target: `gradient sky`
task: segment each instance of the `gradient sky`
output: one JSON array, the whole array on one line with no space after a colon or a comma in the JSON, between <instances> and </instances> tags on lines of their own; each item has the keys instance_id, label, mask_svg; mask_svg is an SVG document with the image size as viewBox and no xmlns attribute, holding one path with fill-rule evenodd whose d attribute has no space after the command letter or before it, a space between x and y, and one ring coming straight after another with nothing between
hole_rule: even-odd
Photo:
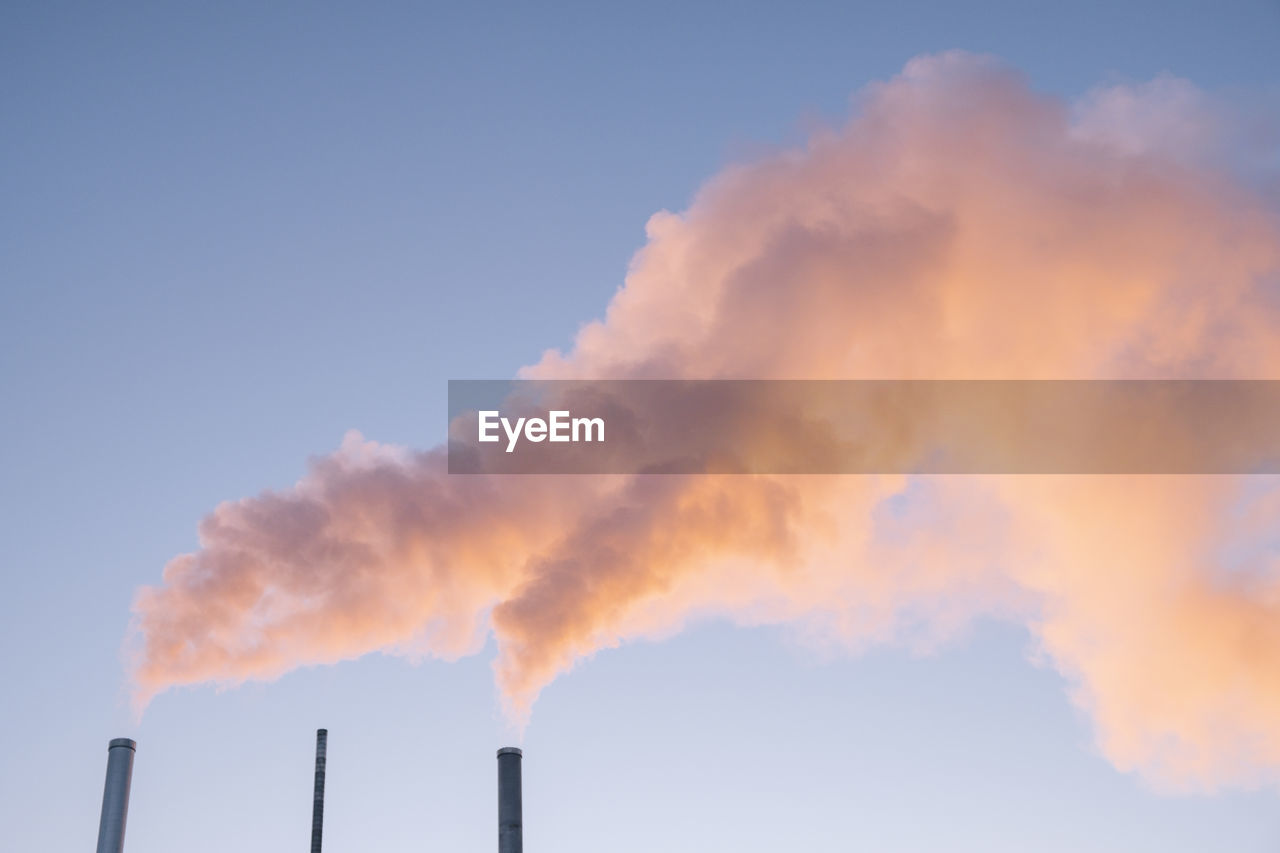
<instances>
[{"instance_id":1,"label":"gradient sky","mask_svg":"<svg viewBox=\"0 0 1280 853\"><path fill-rule=\"evenodd\" d=\"M494 750L509 739L492 684L491 650L453 665L377 656L225 692L205 687L162 695L138 724L129 713L121 651L135 589L157 581L166 560L195 546L195 523L219 501L288 485L353 427L378 440L426 448L442 438L446 378L505 377L600 313L621 280L651 212L679 208L722 164L801 137L807 125L844 116L850 93L919 54L954 48L993 53L1026 72L1037 89L1073 97L1099 84L1172 73L1225 96L1270 90L1280 81L1280 4L1271 3L937 3L696 6L672 3L457 7L225 3L203 9L141 4L118 8L13 2L0 11L0 541L7 616L0 624L0 722L8 738L0 768L0 849L86 850L95 838L108 738L139 740L127 848L130 852L301 849L309 837L314 728L331 729L326 850L491 850L495 839ZM1260 851L1280 848L1280 805L1274 791L1177 798L1157 794L1104 761L1055 671L1029 663L1023 630L988 623L927 658L897 648L822 660L773 631L706 625L662 643L602 652L544 691L525 739L525 833L533 851L975 850Z\"/></svg>"}]
</instances>

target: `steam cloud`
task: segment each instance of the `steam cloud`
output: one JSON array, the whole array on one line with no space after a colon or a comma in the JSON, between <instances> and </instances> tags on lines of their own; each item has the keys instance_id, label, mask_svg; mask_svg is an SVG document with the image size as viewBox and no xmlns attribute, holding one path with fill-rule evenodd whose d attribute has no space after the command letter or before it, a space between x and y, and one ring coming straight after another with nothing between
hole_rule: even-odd
<instances>
[{"instance_id":1,"label":"steam cloud","mask_svg":"<svg viewBox=\"0 0 1280 853\"><path fill-rule=\"evenodd\" d=\"M447 476L443 449L412 453L351 435L291 490L222 504L200 524L200 550L171 560L158 587L142 588L136 599L135 697L140 707L173 685L274 678L295 667L354 658L375 650L458 659L497 637L496 679L511 718L523 722L540 690L581 658L631 639L663 637L698 619L792 626L806 640L853 650L886 641L937 642L980 615L1025 623L1038 653L1067 677L1109 760L1163 785L1200 788L1275 780L1280 770L1280 569L1275 554L1280 488L1268 477L985 477ZM1280 224L1265 200L1214 167L1211 146L1231 132L1194 89L1177 81L1102 90L1074 105L1032 93L1017 74L988 59L956 53L913 59L899 76L861 91L847 126L815 135L805 147L727 169L708 183L685 212L653 215L645 245L603 319L583 327L571 352L549 352L520 375L543 378L1280 378Z\"/></svg>"}]
</instances>

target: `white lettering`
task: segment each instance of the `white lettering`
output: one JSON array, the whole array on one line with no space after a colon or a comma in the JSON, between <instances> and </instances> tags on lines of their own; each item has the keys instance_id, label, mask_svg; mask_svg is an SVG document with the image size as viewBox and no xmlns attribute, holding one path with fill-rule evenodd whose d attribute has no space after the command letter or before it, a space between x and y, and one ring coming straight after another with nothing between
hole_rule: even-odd
<instances>
[{"instance_id":1,"label":"white lettering","mask_svg":"<svg viewBox=\"0 0 1280 853\"><path fill-rule=\"evenodd\" d=\"M501 418L501 422L509 440L506 452L511 453L513 451L518 439L521 428L525 421L525 418L519 418L513 428L507 418Z\"/></svg>"},{"instance_id":2,"label":"white lettering","mask_svg":"<svg viewBox=\"0 0 1280 853\"><path fill-rule=\"evenodd\" d=\"M549 440L552 442L566 442L570 441L570 437L568 433L568 429L570 425L569 418L570 413L565 410L554 410L549 413L550 419L550 431Z\"/></svg>"},{"instance_id":3,"label":"white lettering","mask_svg":"<svg viewBox=\"0 0 1280 853\"><path fill-rule=\"evenodd\" d=\"M497 410L490 410L488 411L479 411L479 432L478 441L483 442L499 442L499 436L495 434L490 435L490 430L496 430L499 425L496 420L499 414Z\"/></svg>"},{"instance_id":4,"label":"white lettering","mask_svg":"<svg viewBox=\"0 0 1280 853\"><path fill-rule=\"evenodd\" d=\"M506 453L512 453L522 436L530 442L538 443L548 439L553 442L583 442L604 441L604 418L572 418L568 410L554 410L549 413L549 420L538 418L517 418L514 423L495 410L478 411L478 442L498 442L500 438L496 431L500 425L507 438Z\"/></svg>"},{"instance_id":5,"label":"white lettering","mask_svg":"<svg viewBox=\"0 0 1280 853\"><path fill-rule=\"evenodd\" d=\"M591 442L592 440L604 441L604 422L603 418L574 418L572 421L572 441L576 442L581 441ZM580 426L584 428L585 437L580 440L578 431ZM598 438L593 439L591 430L593 426L596 428Z\"/></svg>"}]
</instances>

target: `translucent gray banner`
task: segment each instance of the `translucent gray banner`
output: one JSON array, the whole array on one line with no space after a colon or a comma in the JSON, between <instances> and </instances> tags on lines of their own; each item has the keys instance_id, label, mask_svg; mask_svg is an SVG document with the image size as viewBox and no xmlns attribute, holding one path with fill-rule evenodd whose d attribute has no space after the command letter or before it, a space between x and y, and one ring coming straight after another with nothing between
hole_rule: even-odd
<instances>
[{"instance_id":1,"label":"translucent gray banner","mask_svg":"<svg viewBox=\"0 0 1280 853\"><path fill-rule=\"evenodd\" d=\"M448 463L450 473L558 474L707 473L732 474L1221 474L1280 473L1280 382L1247 380L1020 381L704 380L450 380Z\"/></svg>"}]
</instances>

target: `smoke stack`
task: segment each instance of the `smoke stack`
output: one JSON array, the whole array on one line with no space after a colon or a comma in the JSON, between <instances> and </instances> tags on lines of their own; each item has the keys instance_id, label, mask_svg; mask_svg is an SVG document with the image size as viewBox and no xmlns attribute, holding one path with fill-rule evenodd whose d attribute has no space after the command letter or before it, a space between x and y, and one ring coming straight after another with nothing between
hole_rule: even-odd
<instances>
[{"instance_id":1,"label":"smoke stack","mask_svg":"<svg viewBox=\"0 0 1280 853\"><path fill-rule=\"evenodd\" d=\"M311 844L311 853L321 853L324 803L324 793L327 745L327 729L318 729L316 735L316 750L313 809Z\"/></svg>"},{"instance_id":2,"label":"smoke stack","mask_svg":"<svg viewBox=\"0 0 1280 853\"><path fill-rule=\"evenodd\" d=\"M499 853L522 853L522 789L521 776L522 750L512 747L498 749L497 755L498 765L498 797Z\"/></svg>"},{"instance_id":3,"label":"smoke stack","mask_svg":"<svg viewBox=\"0 0 1280 853\"><path fill-rule=\"evenodd\" d=\"M97 847L97 853L122 853L123 850L133 765L136 748L136 742L127 738L117 738L109 742L108 757Z\"/></svg>"}]
</instances>

